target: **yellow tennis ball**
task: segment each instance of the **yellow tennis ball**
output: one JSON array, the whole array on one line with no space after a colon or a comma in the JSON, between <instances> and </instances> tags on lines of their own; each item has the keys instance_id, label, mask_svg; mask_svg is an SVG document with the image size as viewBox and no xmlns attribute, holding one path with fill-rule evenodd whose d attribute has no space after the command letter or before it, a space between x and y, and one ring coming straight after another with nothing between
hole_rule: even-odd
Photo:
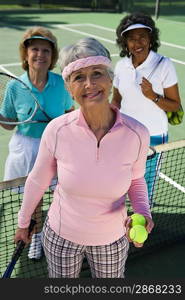
<instances>
[{"instance_id":1,"label":"yellow tennis ball","mask_svg":"<svg viewBox=\"0 0 185 300\"><path fill-rule=\"evenodd\" d=\"M170 118L172 117L172 112L167 112L167 117Z\"/></svg>"},{"instance_id":2,"label":"yellow tennis ball","mask_svg":"<svg viewBox=\"0 0 185 300\"><path fill-rule=\"evenodd\" d=\"M136 225L132 227L129 232L129 236L132 241L139 243L144 243L148 236L148 233L145 227L141 225Z\"/></svg>"},{"instance_id":3,"label":"yellow tennis ball","mask_svg":"<svg viewBox=\"0 0 185 300\"><path fill-rule=\"evenodd\" d=\"M173 117L170 119L168 119L168 122L172 125L178 125L174 122Z\"/></svg>"},{"instance_id":4,"label":"yellow tennis ball","mask_svg":"<svg viewBox=\"0 0 185 300\"><path fill-rule=\"evenodd\" d=\"M179 124L180 123L178 117L176 115L173 119L173 121L175 124Z\"/></svg>"},{"instance_id":5,"label":"yellow tennis ball","mask_svg":"<svg viewBox=\"0 0 185 300\"><path fill-rule=\"evenodd\" d=\"M146 220L144 216L138 213L135 213L131 215L132 222L131 226L132 224L132 227L136 225L143 225L143 227L146 223Z\"/></svg>"},{"instance_id":6,"label":"yellow tennis ball","mask_svg":"<svg viewBox=\"0 0 185 300\"><path fill-rule=\"evenodd\" d=\"M177 115L181 117L183 117L184 113L184 111L180 110L178 112L177 110Z\"/></svg>"}]
</instances>

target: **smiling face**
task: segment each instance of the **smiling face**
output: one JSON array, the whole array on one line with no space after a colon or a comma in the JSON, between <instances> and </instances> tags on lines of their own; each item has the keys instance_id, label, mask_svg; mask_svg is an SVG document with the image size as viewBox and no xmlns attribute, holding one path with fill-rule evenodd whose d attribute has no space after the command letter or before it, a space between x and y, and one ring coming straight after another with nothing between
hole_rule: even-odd
<instances>
[{"instance_id":1,"label":"smiling face","mask_svg":"<svg viewBox=\"0 0 185 300\"><path fill-rule=\"evenodd\" d=\"M85 108L89 108L92 106L102 103L108 102L108 100L112 86L112 81L109 75L106 67L102 65L94 65L84 68L82 68L72 73L68 81L68 88L71 94L77 103L81 106Z\"/></svg>"},{"instance_id":2,"label":"smiling face","mask_svg":"<svg viewBox=\"0 0 185 300\"><path fill-rule=\"evenodd\" d=\"M36 39L32 41L31 42L29 46L28 44L27 50L27 54L26 59L28 63L30 69L37 71L43 70L44 71L48 71L49 68L51 64L52 58L52 47L50 43L50 42L44 40Z\"/></svg>"},{"instance_id":3,"label":"smiling face","mask_svg":"<svg viewBox=\"0 0 185 300\"><path fill-rule=\"evenodd\" d=\"M129 51L135 59L142 60L144 61L148 55L148 54L150 50L150 31L144 28L138 28L140 29L135 29L128 31L126 38L127 47Z\"/></svg>"}]
</instances>

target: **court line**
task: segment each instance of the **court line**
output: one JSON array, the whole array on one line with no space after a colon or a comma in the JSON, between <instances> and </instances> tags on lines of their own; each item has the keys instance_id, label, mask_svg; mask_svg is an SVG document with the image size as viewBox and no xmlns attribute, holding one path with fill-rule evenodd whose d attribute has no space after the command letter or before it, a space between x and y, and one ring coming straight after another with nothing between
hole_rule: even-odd
<instances>
[{"instance_id":1,"label":"court line","mask_svg":"<svg viewBox=\"0 0 185 300\"><path fill-rule=\"evenodd\" d=\"M58 25L60 24L54 26L57 28L58 28L70 31L76 33L87 36L87 34L90 38L91 37L98 39L97 38L100 40L105 41L110 43L115 44L115 42L111 40L100 37L96 35L90 34L89 33L78 30L73 29L65 26L66 25Z\"/></svg>"},{"instance_id":2,"label":"court line","mask_svg":"<svg viewBox=\"0 0 185 300\"><path fill-rule=\"evenodd\" d=\"M185 46L176 45L174 44L162 41L161 42L162 45L176 48L180 49L185 50Z\"/></svg>"},{"instance_id":3,"label":"court line","mask_svg":"<svg viewBox=\"0 0 185 300\"><path fill-rule=\"evenodd\" d=\"M161 44L164 45L176 48L185 50L185 46L178 45L166 42L165 41L161 41ZM109 30L107 31L115 32L115 31L114 29L110 29L107 27L97 25L89 23L85 24L99 29Z\"/></svg>"},{"instance_id":4,"label":"court line","mask_svg":"<svg viewBox=\"0 0 185 300\"><path fill-rule=\"evenodd\" d=\"M4 64L0 65L0 68L7 67L9 67L21 65L21 63L12 63L8 64ZM176 63L182 64L185 65L185 62L183 61L177 60L172 58L170 59ZM111 57L117 57L120 55L116 53L115 54L111 54ZM9 73L10 74L15 76L15 75L4 68L5 72Z\"/></svg>"},{"instance_id":5,"label":"court line","mask_svg":"<svg viewBox=\"0 0 185 300\"><path fill-rule=\"evenodd\" d=\"M163 18L160 17L160 20L165 21L167 24L167 22L170 23L175 23L179 25L179 24L183 26L184 26L184 22L182 21L177 21L176 19L176 21Z\"/></svg>"},{"instance_id":6,"label":"court line","mask_svg":"<svg viewBox=\"0 0 185 300\"><path fill-rule=\"evenodd\" d=\"M173 58L169 58L176 63L182 64L185 65L185 62L183 61L178 60ZM115 57L120 55L119 54L111 54L111 57Z\"/></svg>"},{"instance_id":7,"label":"court line","mask_svg":"<svg viewBox=\"0 0 185 300\"><path fill-rule=\"evenodd\" d=\"M0 69L1 68L5 70L5 72L9 73L8 72L12 75L15 75L6 69L2 67L9 67L21 65L21 63L11 63L9 64L4 64L0 65ZM180 64L184 64L185 66L185 62L181 61L171 58L171 60L175 62ZM117 57L120 55L117 53L113 53L115 54L111 54L111 57Z\"/></svg>"},{"instance_id":8,"label":"court line","mask_svg":"<svg viewBox=\"0 0 185 300\"><path fill-rule=\"evenodd\" d=\"M185 65L185 62L183 61L178 60L173 58L170 58L171 60L177 63Z\"/></svg>"},{"instance_id":9,"label":"court line","mask_svg":"<svg viewBox=\"0 0 185 300\"><path fill-rule=\"evenodd\" d=\"M116 32L115 30L110 28L99 25L94 24L90 23L86 23L82 24L73 24L63 25L66 26L90 26L95 28L104 30L112 32ZM172 47L185 50L185 46L178 45L171 43L163 41L161 41L161 44L164 45L171 47Z\"/></svg>"},{"instance_id":10,"label":"court line","mask_svg":"<svg viewBox=\"0 0 185 300\"><path fill-rule=\"evenodd\" d=\"M90 23L86 23L86 26L90 26L95 28L102 29L107 31L116 32L116 30L111 28L105 27L103 26Z\"/></svg>"},{"instance_id":11,"label":"court line","mask_svg":"<svg viewBox=\"0 0 185 300\"><path fill-rule=\"evenodd\" d=\"M1 65L0 64L0 69L6 73L10 74L8 75L16 76L16 75L12 73L7 69L5 68Z\"/></svg>"},{"instance_id":12,"label":"court line","mask_svg":"<svg viewBox=\"0 0 185 300\"><path fill-rule=\"evenodd\" d=\"M82 31L70 28L70 26L77 26L75 27L82 26L88 26L96 28L113 32L115 32L115 30L107 27L102 26L89 23L83 23L79 24L68 24L66 25L56 24L55 27L66 30L83 35L87 36L87 35L106 42L116 45L116 42L113 41L109 39L106 39L96 35L90 34L87 33ZM12 63L10 64L1 64L0 67L1 69L5 67L12 66L17 66L22 64L20 63ZM185 47L169 43L163 42L164 43L168 46L185 49ZM170 59L175 62L180 64L185 65L185 62L172 58ZM4 71L10 74L11 75L15 75L9 71L5 69L2 71ZM111 57L117 57L120 55L118 54L111 54Z\"/></svg>"},{"instance_id":13,"label":"court line","mask_svg":"<svg viewBox=\"0 0 185 300\"><path fill-rule=\"evenodd\" d=\"M159 177L160 177L166 181L167 182L174 186L174 187L178 189L182 192L185 193L185 188L179 184L175 181L170 178L161 172L159 173Z\"/></svg>"},{"instance_id":14,"label":"court line","mask_svg":"<svg viewBox=\"0 0 185 300\"><path fill-rule=\"evenodd\" d=\"M115 45L117 44L113 41L109 39L106 39L96 35L87 33L87 32L82 31L70 28L68 24L68 26L64 25L57 24L56 26L55 24L55 27L66 30L79 34L86 36L88 35L88 36L107 42ZM169 58L173 61L177 63L185 65L185 62L183 61L178 60L173 58ZM92 25L87 23L86 23L85 22L86 27L87 25L90 26ZM114 54L112 54L114 55L110 55L113 56L120 56L117 54L118 55ZM97 25L92 24L94 26L92 27L97 27ZM102 25L101 28L104 28ZM99 27L101 26L98 26L99 29L100 29ZM71 24L70 24L71 26L73 25ZM79 26L81 25L79 24L78 24ZM83 24L82 24L83 26L85 25ZM185 47L184 48L185 50Z\"/></svg>"},{"instance_id":15,"label":"court line","mask_svg":"<svg viewBox=\"0 0 185 300\"><path fill-rule=\"evenodd\" d=\"M1 64L0 66L6 67L7 66L18 66L22 64L20 63L10 63L6 64Z\"/></svg>"}]
</instances>

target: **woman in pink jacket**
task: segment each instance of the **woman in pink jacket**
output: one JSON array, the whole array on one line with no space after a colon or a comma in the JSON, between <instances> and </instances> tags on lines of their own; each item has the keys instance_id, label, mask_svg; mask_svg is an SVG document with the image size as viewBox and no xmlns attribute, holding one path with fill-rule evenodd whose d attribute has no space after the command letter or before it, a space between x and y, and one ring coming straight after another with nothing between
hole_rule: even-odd
<instances>
[{"instance_id":1,"label":"woman in pink jacket","mask_svg":"<svg viewBox=\"0 0 185 300\"><path fill-rule=\"evenodd\" d=\"M42 242L48 265L49 278L75 278L79 277L83 259L86 255L93 278L115 278L124 277L124 271L129 247L128 232L130 223L125 204L125 200L127 193L134 211L144 215L147 221L146 230L151 233L153 226L148 200L146 183L144 179L145 167L149 142L149 134L145 126L132 118L120 113L118 109L110 104L109 97L112 87L113 74L109 52L101 43L92 38L85 38L61 50L59 62L66 85L72 96L79 105L79 109L57 118L49 123L42 137L38 156L35 165L26 182L23 202L18 215L18 227L14 241L22 239L28 244L28 228L31 217L39 201L48 187L52 177L57 171L58 177L58 183L54 193L54 198L49 210L43 229ZM135 243L135 245L140 247L143 245Z\"/></svg>"}]
</instances>

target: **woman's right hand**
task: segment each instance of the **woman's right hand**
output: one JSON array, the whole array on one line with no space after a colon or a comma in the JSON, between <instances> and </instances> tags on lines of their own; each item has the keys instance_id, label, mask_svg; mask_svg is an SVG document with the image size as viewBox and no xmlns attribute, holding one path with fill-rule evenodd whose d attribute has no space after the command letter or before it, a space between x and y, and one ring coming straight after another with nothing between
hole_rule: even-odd
<instances>
[{"instance_id":1,"label":"woman's right hand","mask_svg":"<svg viewBox=\"0 0 185 300\"><path fill-rule=\"evenodd\" d=\"M127 218L125 223L126 231L126 236L129 242L135 244L133 245L137 248L139 248L143 247L143 243L138 243L130 239L129 233L131 228L131 225L132 221L130 216L128 217Z\"/></svg>"},{"instance_id":2,"label":"woman's right hand","mask_svg":"<svg viewBox=\"0 0 185 300\"><path fill-rule=\"evenodd\" d=\"M146 98L150 98L148 99L152 100L156 98L156 94L153 90L152 85L144 76L142 79L142 80L141 84L140 84L142 92Z\"/></svg>"},{"instance_id":3,"label":"woman's right hand","mask_svg":"<svg viewBox=\"0 0 185 300\"><path fill-rule=\"evenodd\" d=\"M129 233L131 228L132 220L130 216L128 216L125 222L126 232L126 236L129 242L132 242L136 248L140 248L144 246L142 245L145 243L139 243L134 241L130 239ZM149 234L152 230L154 226L154 223L152 219L148 217L145 216L147 222L146 229Z\"/></svg>"}]
</instances>

